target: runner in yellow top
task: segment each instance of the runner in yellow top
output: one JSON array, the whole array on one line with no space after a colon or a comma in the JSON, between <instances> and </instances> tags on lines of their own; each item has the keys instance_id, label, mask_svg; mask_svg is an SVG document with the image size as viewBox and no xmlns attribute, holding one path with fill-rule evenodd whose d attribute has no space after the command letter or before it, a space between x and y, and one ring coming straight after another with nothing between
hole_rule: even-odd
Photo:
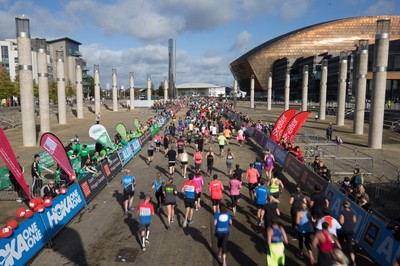
<instances>
[{"instance_id":1,"label":"runner in yellow top","mask_svg":"<svg viewBox=\"0 0 400 266\"><path fill-rule=\"evenodd\" d=\"M274 173L274 176L270 179L268 181L267 186L269 187L271 195L272 196L277 199L279 198L281 188L282 189L284 189L284 186L282 182L278 177L276 173Z\"/></svg>"},{"instance_id":2,"label":"runner in yellow top","mask_svg":"<svg viewBox=\"0 0 400 266\"><path fill-rule=\"evenodd\" d=\"M231 130L228 128L226 128L223 132L224 135L226 139L227 144L229 145L229 141L231 136Z\"/></svg>"}]
</instances>

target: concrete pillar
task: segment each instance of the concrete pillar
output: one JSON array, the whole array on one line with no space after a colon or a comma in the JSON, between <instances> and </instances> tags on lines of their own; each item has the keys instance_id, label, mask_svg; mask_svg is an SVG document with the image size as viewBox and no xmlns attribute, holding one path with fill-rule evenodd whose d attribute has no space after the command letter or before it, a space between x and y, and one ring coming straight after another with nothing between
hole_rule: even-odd
<instances>
[{"instance_id":1,"label":"concrete pillar","mask_svg":"<svg viewBox=\"0 0 400 266\"><path fill-rule=\"evenodd\" d=\"M323 59L321 63L322 67L321 71L320 90L319 109L319 113L318 118L321 120L325 120L326 112L326 106L327 90L327 86L328 66L328 61L327 59Z\"/></svg>"},{"instance_id":2,"label":"concrete pillar","mask_svg":"<svg viewBox=\"0 0 400 266\"><path fill-rule=\"evenodd\" d=\"M237 106L237 98L238 84L236 79L234 79L233 95L234 108L235 107Z\"/></svg>"},{"instance_id":3,"label":"concrete pillar","mask_svg":"<svg viewBox=\"0 0 400 266\"><path fill-rule=\"evenodd\" d=\"M147 97L148 107L149 107L153 106L151 104L151 79L150 75L147 75Z\"/></svg>"},{"instance_id":4,"label":"concrete pillar","mask_svg":"<svg viewBox=\"0 0 400 266\"><path fill-rule=\"evenodd\" d=\"M305 65L303 68L303 74L302 91L302 97L301 110L303 111L307 111L308 95L308 78L309 80L308 71L308 65Z\"/></svg>"},{"instance_id":5,"label":"concrete pillar","mask_svg":"<svg viewBox=\"0 0 400 266\"><path fill-rule=\"evenodd\" d=\"M130 72L130 108L133 109L134 109L134 72Z\"/></svg>"},{"instance_id":6,"label":"concrete pillar","mask_svg":"<svg viewBox=\"0 0 400 266\"><path fill-rule=\"evenodd\" d=\"M37 41L38 49L37 55L38 75L39 97L40 127L40 131L43 133L50 132L51 129L50 124L50 111L49 102L48 81L47 60L46 43L46 39L41 39Z\"/></svg>"},{"instance_id":7,"label":"concrete pillar","mask_svg":"<svg viewBox=\"0 0 400 266\"><path fill-rule=\"evenodd\" d=\"M268 82L267 99L267 110L271 110L272 100L272 74L271 72L269 73Z\"/></svg>"},{"instance_id":8,"label":"concrete pillar","mask_svg":"<svg viewBox=\"0 0 400 266\"><path fill-rule=\"evenodd\" d=\"M166 77L164 77L164 102L165 104L168 100L168 81Z\"/></svg>"},{"instance_id":9,"label":"concrete pillar","mask_svg":"<svg viewBox=\"0 0 400 266\"><path fill-rule=\"evenodd\" d=\"M366 78L368 69L368 40L360 40L358 47L358 69L356 89L356 101L354 117L353 130L354 134L363 134L364 125L365 109L366 95L366 91L367 79Z\"/></svg>"},{"instance_id":10,"label":"concrete pillar","mask_svg":"<svg viewBox=\"0 0 400 266\"><path fill-rule=\"evenodd\" d=\"M337 117L336 124L340 126L344 126L345 114L345 108L346 92L346 88L347 66L347 53L345 52L341 52L340 55L339 76L338 84L337 105Z\"/></svg>"},{"instance_id":11,"label":"concrete pillar","mask_svg":"<svg viewBox=\"0 0 400 266\"><path fill-rule=\"evenodd\" d=\"M285 81L284 101L284 111L288 110L289 108L290 90L290 68L287 68L286 72Z\"/></svg>"},{"instance_id":12,"label":"concrete pillar","mask_svg":"<svg viewBox=\"0 0 400 266\"><path fill-rule=\"evenodd\" d=\"M57 72L57 79L58 109L58 118L59 124L65 124L67 123L66 118L66 101L65 84L65 80L64 59L64 52L62 51L56 51L56 56L57 64L56 62Z\"/></svg>"},{"instance_id":13,"label":"concrete pillar","mask_svg":"<svg viewBox=\"0 0 400 266\"><path fill-rule=\"evenodd\" d=\"M368 143L368 147L381 150L382 146L383 124L384 118L385 96L386 90L387 68L388 60L389 43L390 23L390 19L377 20L377 30L375 38L375 45L373 65L372 93L371 96L371 107L369 127Z\"/></svg>"},{"instance_id":14,"label":"concrete pillar","mask_svg":"<svg viewBox=\"0 0 400 266\"><path fill-rule=\"evenodd\" d=\"M101 103L100 94L100 81L99 66L100 65L96 64L94 66L94 89L95 107L95 113L98 114L101 112L101 106L100 101Z\"/></svg>"},{"instance_id":15,"label":"concrete pillar","mask_svg":"<svg viewBox=\"0 0 400 266\"><path fill-rule=\"evenodd\" d=\"M36 145L36 135L35 114L34 109L35 109L33 93L32 61L31 48L30 32L29 19L22 17L20 18L15 18L16 22L16 34L18 47L19 65L20 93L20 99L22 123L23 146L27 147Z\"/></svg>"},{"instance_id":16,"label":"concrete pillar","mask_svg":"<svg viewBox=\"0 0 400 266\"><path fill-rule=\"evenodd\" d=\"M254 75L251 76L250 93L250 108L254 109L255 108L254 103L255 86L255 79Z\"/></svg>"},{"instance_id":17,"label":"concrete pillar","mask_svg":"<svg viewBox=\"0 0 400 266\"><path fill-rule=\"evenodd\" d=\"M82 76L82 72L81 61L79 60L77 60L76 69L76 95L77 105L76 103L77 109L76 108L77 114L77 118L82 119L80 118L84 118L83 113L83 91Z\"/></svg>"},{"instance_id":18,"label":"concrete pillar","mask_svg":"<svg viewBox=\"0 0 400 266\"><path fill-rule=\"evenodd\" d=\"M116 69L112 69L112 86L113 110L114 112L118 111L118 97L117 80L117 76Z\"/></svg>"},{"instance_id":19,"label":"concrete pillar","mask_svg":"<svg viewBox=\"0 0 400 266\"><path fill-rule=\"evenodd\" d=\"M169 58L168 77L168 81L169 83L168 88L169 98L172 99L176 99L177 95L177 91L175 86L176 78L176 48L175 39L172 38L168 40L168 48Z\"/></svg>"}]
</instances>

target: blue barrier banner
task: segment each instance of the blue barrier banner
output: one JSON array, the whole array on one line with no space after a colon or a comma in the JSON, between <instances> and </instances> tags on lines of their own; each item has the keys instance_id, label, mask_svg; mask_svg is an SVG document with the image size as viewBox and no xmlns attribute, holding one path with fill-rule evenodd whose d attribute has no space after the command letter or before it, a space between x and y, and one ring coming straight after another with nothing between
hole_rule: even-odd
<instances>
[{"instance_id":1,"label":"blue barrier banner","mask_svg":"<svg viewBox=\"0 0 400 266\"><path fill-rule=\"evenodd\" d=\"M107 179L104 172L102 165L101 164L96 166L97 174L88 173L78 181L80 187L85 199L86 203L89 203L95 196L99 192L105 187L107 183Z\"/></svg>"},{"instance_id":2,"label":"blue barrier banner","mask_svg":"<svg viewBox=\"0 0 400 266\"><path fill-rule=\"evenodd\" d=\"M341 211L343 207L343 202L346 201L350 202L350 209L354 211L356 218L356 224L354 230L354 235L353 239L357 239L360 234L363 227L364 222L369 214L357 204L342 193L336 188L332 184L328 184L325 194L330 202L329 206L331 215L339 221L339 216Z\"/></svg>"},{"instance_id":3,"label":"blue barrier banner","mask_svg":"<svg viewBox=\"0 0 400 266\"><path fill-rule=\"evenodd\" d=\"M112 179L115 176L122 170L122 164L119 157L117 153L113 153L113 154L109 156L107 160L103 160L102 163L102 165L103 169L108 181Z\"/></svg>"},{"instance_id":4,"label":"blue barrier banner","mask_svg":"<svg viewBox=\"0 0 400 266\"><path fill-rule=\"evenodd\" d=\"M297 184L300 184L303 171L304 164L298 160L298 159L291 155L288 155L286 162L284 166L285 171L294 179ZM305 189L303 188L302 188L303 190Z\"/></svg>"},{"instance_id":5,"label":"blue barrier banner","mask_svg":"<svg viewBox=\"0 0 400 266\"><path fill-rule=\"evenodd\" d=\"M276 161L278 163L282 166L284 166L286 162L288 155L287 151L283 149L277 145L273 153Z\"/></svg>"},{"instance_id":6,"label":"blue barrier banner","mask_svg":"<svg viewBox=\"0 0 400 266\"><path fill-rule=\"evenodd\" d=\"M139 140L137 139L135 139L131 141L130 140L129 144L132 150L133 155L135 155L141 150L141 146Z\"/></svg>"},{"instance_id":7,"label":"blue barrier banner","mask_svg":"<svg viewBox=\"0 0 400 266\"><path fill-rule=\"evenodd\" d=\"M305 165L303 163L303 171L301 176L300 183L299 183L303 190L304 190L311 194L315 191L314 187L316 186L314 185L319 185L322 189L322 191L325 191L328 185L328 182L316 174L309 168Z\"/></svg>"},{"instance_id":8,"label":"blue barrier banner","mask_svg":"<svg viewBox=\"0 0 400 266\"><path fill-rule=\"evenodd\" d=\"M69 187L65 195L60 195L53 199L52 205L50 208L46 208L43 213L40 214L43 220L45 227L47 230L50 237L53 238L57 233L60 230L84 207L86 203L78 183L76 183Z\"/></svg>"},{"instance_id":9,"label":"blue barrier banner","mask_svg":"<svg viewBox=\"0 0 400 266\"><path fill-rule=\"evenodd\" d=\"M246 134L247 134L251 137L255 136L253 135L255 130L255 128L251 126L250 126L246 128L248 129L245 130Z\"/></svg>"},{"instance_id":10,"label":"blue barrier banner","mask_svg":"<svg viewBox=\"0 0 400 266\"><path fill-rule=\"evenodd\" d=\"M134 155L132 151L132 149L130 145L127 145L121 148L121 149L117 151L123 167L125 165L133 158Z\"/></svg>"},{"instance_id":11,"label":"blue barrier banner","mask_svg":"<svg viewBox=\"0 0 400 266\"><path fill-rule=\"evenodd\" d=\"M396 256L400 255L400 248L399 241L394 240L393 232L386 229L386 225L376 218L370 215L364 226L360 237L359 242L364 249L381 265L392 265L395 260Z\"/></svg>"},{"instance_id":12,"label":"blue barrier banner","mask_svg":"<svg viewBox=\"0 0 400 266\"><path fill-rule=\"evenodd\" d=\"M267 151L269 149L273 155L275 152L276 147L278 147L277 143L275 143L272 139L268 138L266 141L266 142L263 148Z\"/></svg>"},{"instance_id":13,"label":"blue barrier banner","mask_svg":"<svg viewBox=\"0 0 400 266\"><path fill-rule=\"evenodd\" d=\"M12 237L0 239L0 265L5 266L19 265L23 265L27 264L32 257L36 255L45 244L49 241L47 233L40 216L37 212L33 217L22 222L16 230L14 230Z\"/></svg>"}]
</instances>

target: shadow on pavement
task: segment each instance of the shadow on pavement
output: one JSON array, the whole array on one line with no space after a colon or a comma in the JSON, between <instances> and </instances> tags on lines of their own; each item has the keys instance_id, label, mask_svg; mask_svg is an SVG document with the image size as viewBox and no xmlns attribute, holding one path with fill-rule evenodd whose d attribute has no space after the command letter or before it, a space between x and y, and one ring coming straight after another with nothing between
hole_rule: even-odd
<instances>
[{"instance_id":1,"label":"shadow on pavement","mask_svg":"<svg viewBox=\"0 0 400 266\"><path fill-rule=\"evenodd\" d=\"M79 233L75 230L69 227L65 227L63 230L63 234L60 234L55 241L61 244L53 246L53 250L69 260L74 265L89 265L86 259L87 255L84 249L83 245L82 240Z\"/></svg>"}]
</instances>

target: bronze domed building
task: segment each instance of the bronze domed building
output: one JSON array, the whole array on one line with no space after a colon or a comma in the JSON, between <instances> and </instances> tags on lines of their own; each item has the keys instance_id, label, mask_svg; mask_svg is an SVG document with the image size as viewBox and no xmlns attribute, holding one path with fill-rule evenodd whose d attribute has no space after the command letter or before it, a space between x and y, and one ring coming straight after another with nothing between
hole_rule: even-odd
<instances>
[{"instance_id":1,"label":"bronze domed building","mask_svg":"<svg viewBox=\"0 0 400 266\"><path fill-rule=\"evenodd\" d=\"M233 75L242 90L249 91L251 75L255 75L255 91L263 91L267 89L269 73L273 73L273 84L274 97L283 94L284 84L280 82L279 77L274 77L278 72L277 68L292 68L297 63L304 66L304 60L311 64L312 71L309 72L316 74L318 66L324 58L333 58L338 56L340 52L345 51L349 52L349 55L356 50L359 40L369 40L370 45L374 45L377 25L377 21L383 19L391 19L391 26L390 41L400 40L400 16L366 16L341 19L325 22L302 28L277 37L260 45L238 58L230 64L230 68ZM390 47L390 52L388 68L388 79L399 80L394 87L400 87L400 53L399 46L396 44L395 51ZM372 66L373 50L369 57L371 62L369 66ZM337 79L331 78L332 82L337 82ZM328 95L330 85L328 83ZM291 98L294 97L291 91ZM398 73L391 73L393 71Z\"/></svg>"}]
</instances>

